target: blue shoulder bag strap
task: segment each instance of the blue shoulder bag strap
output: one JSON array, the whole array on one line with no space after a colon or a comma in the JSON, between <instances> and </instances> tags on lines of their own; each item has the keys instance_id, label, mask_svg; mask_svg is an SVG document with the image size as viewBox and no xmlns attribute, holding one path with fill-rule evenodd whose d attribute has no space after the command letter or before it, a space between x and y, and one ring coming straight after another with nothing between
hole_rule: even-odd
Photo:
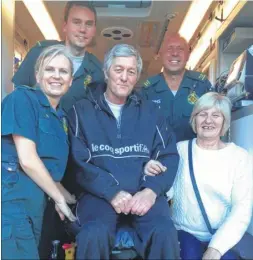
<instances>
[{"instance_id":1,"label":"blue shoulder bag strap","mask_svg":"<svg viewBox=\"0 0 253 260\"><path fill-rule=\"evenodd\" d=\"M194 174L193 166L192 155L192 141L194 140L189 140L188 145L188 155L189 167L190 175L193 187L195 194L196 197L202 214L205 221L205 223L209 231L212 235L215 233L215 229L214 231L211 226L207 215L202 201L201 198L197 185L196 180Z\"/></svg>"}]
</instances>

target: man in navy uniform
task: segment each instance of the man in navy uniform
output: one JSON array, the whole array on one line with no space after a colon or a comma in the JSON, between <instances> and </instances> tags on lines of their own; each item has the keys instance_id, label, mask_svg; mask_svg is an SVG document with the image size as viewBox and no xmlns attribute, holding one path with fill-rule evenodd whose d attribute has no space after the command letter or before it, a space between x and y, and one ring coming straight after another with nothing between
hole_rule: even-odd
<instances>
[{"instance_id":1,"label":"man in navy uniform","mask_svg":"<svg viewBox=\"0 0 253 260\"><path fill-rule=\"evenodd\" d=\"M65 34L65 42L59 42L55 40L47 40L39 42L31 49L22 63L19 69L15 74L12 80L15 85L23 85L34 86L36 82L35 78L34 67L36 61L39 55L45 47L57 44L65 44L72 55L72 59L74 67L73 81L70 89L62 99L61 104L66 113L78 99L79 100L83 98L85 94L85 88L89 83L103 81L103 75L100 61L92 54L86 51L86 49L91 43L96 33L96 11L94 7L86 1L70 1L66 4L64 18L63 30Z\"/></svg>"},{"instance_id":2,"label":"man in navy uniform","mask_svg":"<svg viewBox=\"0 0 253 260\"><path fill-rule=\"evenodd\" d=\"M57 44L65 44L71 54L74 67L74 72L72 84L67 93L62 97L61 102L62 108L67 112L73 105L76 101L82 99L85 95L85 90L88 84L90 83L103 81L104 77L101 67L100 61L93 55L86 50L91 43L96 33L96 9L87 1L69 1L66 5L64 15L64 19L63 30L65 34L65 42L59 42L55 40L47 40L39 42L31 49L22 63L19 69L15 74L12 80L15 85L23 85L34 86L36 82L34 67L36 61L43 49L49 46ZM43 228L40 245L40 257L44 259L48 257L52 239L65 239L65 235L61 234L63 227L55 217L57 218L55 213L53 204L49 203L45 212ZM69 161L67 170L62 182L65 187L72 192L78 188L74 182L75 177L72 174L71 164ZM56 233L52 231L56 229Z\"/></svg>"},{"instance_id":3,"label":"man in navy uniform","mask_svg":"<svg viewBox=\"0 0 253 260\"><path fill-rule=\"evenodd\" d=\"M194 104L200 96L211 90L211 84L204 74L198 72L185 69L185 66L189 58L189 47L185 39L176 34L174 34L167 37L164 42L162 48L161 56L164 70L159 74L149 78L144 84L142 91L146 98L156 103L165 114L176 135L177 141L192 139L195 135L190 126L189 120Z\"/></svg>"}]
</instances>

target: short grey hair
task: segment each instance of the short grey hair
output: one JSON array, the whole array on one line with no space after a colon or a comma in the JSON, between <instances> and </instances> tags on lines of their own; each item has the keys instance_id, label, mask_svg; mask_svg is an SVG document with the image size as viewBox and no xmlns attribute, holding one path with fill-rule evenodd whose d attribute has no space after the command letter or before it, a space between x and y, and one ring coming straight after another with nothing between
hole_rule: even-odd
<instances>
[{"instance_id":1,"label":"short grey hair","mask_svg":"<svg viewBox=\"0 0 253 260\"><path fill-rule=\"evenodd\" d=\"M231 110L232 106L231 102L228 97L225 96L215 92L208 92L199 98L198 100L195 104L191 115L190 122L192 128L195 133L196 133L196 115L200 113L201 111L206 110L212 108L216 108L219 112L223 114L224 119L223 126L221 130L221 136L225 135L230 126L231 118Z\"/></svg>"},{"instance_id":2,"label":"short grey hair","mask_svg":"<svg viewBox=\"0 0 253 260\"><path fill-rule=\"evenodd\" d=\"M45 68L50 61L57 56L62 55L67 58L70 64L71 74L72 76L73 72L73 63L70 55L65 45L57 44L58 45L53 45L44 49L39 56L35 64L35 74L39 76L41 78L43 74L43 72ZM45 60L47 60L46 64L45 61Z\"/></svg>"},{"instance_id":3,"label":"short grey hair","mask_svg":"<svg viewBox=\"0 0 253 260\"><path fill-rule=\"evenodd\" d=\"M126 44L117 44L105 54L103 69L104 69L105 77L108 78L108 74L113 62L114 58L119 57L135 57L137 61L137 76L139 80L139 78L141 74L143 64L142 59L139 53L133 46Z\"/></svg>"}]
</instances>

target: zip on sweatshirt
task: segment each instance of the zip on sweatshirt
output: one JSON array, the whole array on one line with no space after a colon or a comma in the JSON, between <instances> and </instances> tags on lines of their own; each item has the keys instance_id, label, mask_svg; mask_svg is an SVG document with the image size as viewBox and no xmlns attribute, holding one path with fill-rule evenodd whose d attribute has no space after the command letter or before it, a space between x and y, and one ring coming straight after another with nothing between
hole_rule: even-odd
<instances>
[{"instance_id":1,"label":"zip on sweatshirt","mask_svg":"<svg viewBox=\"0 0 253 260\"><path fill-rule=\"evenodd\" d=\"M118 121L116 118L117 132L117 139L121 139L121 118L122 112L121 110L120 115Z\"/></svg>"},{"instance_id":2,"label":"zip on sweatshirt","mask_svg":"<svg viewBox=\"0 0 253 260\"><path fill-rule=\"evenodd\" d=\"M124 107L125 106L123 106L120 112L120 115L118 120L115 118L117 126L117 139L121 139L121 122L122 114Z\"/></svg>"}]
</instances>

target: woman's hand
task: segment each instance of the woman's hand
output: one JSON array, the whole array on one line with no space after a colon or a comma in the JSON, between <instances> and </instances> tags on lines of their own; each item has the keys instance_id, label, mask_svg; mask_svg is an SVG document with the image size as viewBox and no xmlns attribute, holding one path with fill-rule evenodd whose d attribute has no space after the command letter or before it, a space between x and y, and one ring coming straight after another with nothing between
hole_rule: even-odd
<instances>
[{"instance_id":1,"label":"woman's hand","mask_svg":"<svg viewBox=\"0 0 253 260\"><path fill-rule=\"evenodd\" d=\"M55 208L61 219L62 220L66 219L65 218L65 216L72 222L76 220L76 218L73 214L71 210L67 204L66 201L62 200L64 201L56 202L55 204Z\"/></svg>"},{"instance_id":2,"label":"woman's hand","mask_svg":"<svg viewBox=\"0 0 253 260\"><path fill-rule=\"evenodd\" d=\"M75 195L70 194L64 187L60 182L56 182L56 184L58 188L64 197L67 203L70 204L75 204L76 202L76 200Z\"/></svg>"},{"instance_id":3,"label":"woman's hand","mask_svg":"<svg viewBox=\"0 0 253 260\"><path fill-rule=\"evenodd\" d=\"M64 196L65 199L68 204L75 204L77 202L76 199L75 195L74 194L70 194L67 190L67 192Z\"/></svg>"},{"instance_id":4,"label":"woman's hand","mask_svg":"<svg viewBox=\"0 0 253 260\"><path fill-rule=\"evenodd\" d=\"M76 202L75 200L66 190L61 184L55 182L37 153L36 144L32 141L22 136L13 135L13 139L16 147L20 164L22 168L27 175L29 177L50 197L56 202L57 206L57 211L63 220L65 215L67 217L72 221L76 220L70 209L67 205L66 201ZM65 200L64 194L67 198Z\"/></svg>"},{"instance_id":5,"label":"woman's hand","mask_svg":"<svg viewBox=\"0 0 253 260\"><path fill-rule=\"evenodd\" d=\"M221 254L218 250L211 247L208 247L203 256L202 260L220 260L222 255Z\"/></svg>"},{"instance_id":6,"label":"woman's hand","mask_svg":"<svg viewBox=\"0 0 253 260\"><path fill-rule=\"evenodd\" d=\"M147 175L151 176L155 176L161 173L161 172L165 172L167 169L168 168L164 166L158 161L154 160L151 160L145 165L144 169L144 173Z\"/></svg>"}]
</instances>

